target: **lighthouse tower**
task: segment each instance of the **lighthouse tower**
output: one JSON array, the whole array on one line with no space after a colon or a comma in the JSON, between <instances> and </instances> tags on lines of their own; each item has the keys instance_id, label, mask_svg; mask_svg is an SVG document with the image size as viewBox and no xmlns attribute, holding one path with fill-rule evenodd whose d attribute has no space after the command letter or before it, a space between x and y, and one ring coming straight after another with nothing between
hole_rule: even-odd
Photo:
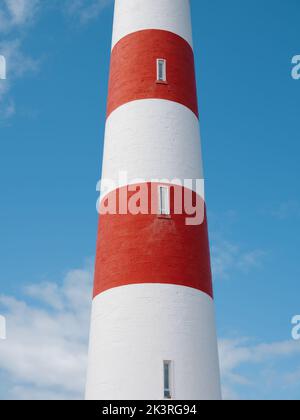
<instances>
[{"instance_id":1,"label":"lighthouse tower","mask_svg":"<svg viewBox=\"0 0 300 420\"><path fill-rule=\"evenodd\" d=\"M186 187L185 180L202 180L203 176L189 0L115 0L115 10L102 179L111 181L111 186L101 198L101 209L111 208L100 215L97 247L86 394L88 400L200 400L221 398L216 334L206 214L203 192L195 187L196 182ZM201 217L194 221L184 199L190 195L194 207ZM178 196L183 209L178 211ZM111 211L116 200L116 211Z\"/></svg>"}]
</instances>

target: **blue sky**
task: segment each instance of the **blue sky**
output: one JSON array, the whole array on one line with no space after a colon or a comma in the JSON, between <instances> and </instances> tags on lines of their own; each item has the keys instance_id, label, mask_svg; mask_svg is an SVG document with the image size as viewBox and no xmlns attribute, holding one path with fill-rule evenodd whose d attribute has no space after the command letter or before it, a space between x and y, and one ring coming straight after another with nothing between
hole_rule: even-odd
<instances>
[{"instance_id":1,"label":"blue sky","mask_svg":"<svg viewBox=\"0 0 300 420\"><path fill-rule=\"evenodd\" d=\"M82 0L76 3L69 1L11 0L9 13L4 0L0 6L0 54L7 56L8 72L6 81L0 80L0 262L0 314L7 315L8 339L0 342L0 398L82 398L83 392L92 270L96 236L96 183L100 176L105 116L112 19L112 1ZM291 341L291 317L300 313L299 260L300 237L299 154L300 81L291 78L291 58L300 53L299 0L262 0L192 0L195 49L208 206L223 387L225 398L276 399L300 399L300 342Z\"/></svg>"}]
</instances>

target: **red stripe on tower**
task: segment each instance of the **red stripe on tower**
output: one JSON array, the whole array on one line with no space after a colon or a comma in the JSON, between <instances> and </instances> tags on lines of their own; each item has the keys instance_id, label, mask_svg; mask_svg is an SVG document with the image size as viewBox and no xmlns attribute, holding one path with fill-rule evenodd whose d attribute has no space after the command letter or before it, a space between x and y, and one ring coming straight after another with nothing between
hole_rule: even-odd
<instances>
[{"instance_id":1,"label":"red stripe on tower","mask_svg":"<svg viewBox=\"0 0 300 420\"><path fill-rule=\"evenodd\" d=\"M199 216L199 224L187 226L186 222L189 217L194 216L192 206L188 212L184 211L180 214L175 214L175 195L179 196L179 208L184 208L184 192L180 186L170 186L170 212L168 216L151 214L151 202L156 206L155 200L151 200L151 196L158 197L158 190L160 184L150 184L144 185L136 185L127 192L127 186L111 193L103 201L114 201L117 197L117 204L122 201L122 196L128 195L127 205L138 192L138 200L142 199L146 204L146 209L143 205L143 211L149 214L105 215L100 217L98 232L98 239L94 289L94 296L112 288L132 284L151 283L180 285L197 289L213 297L206 216L203 200L199 200L198 206ZM197 198L194 192L191 200L194 204ZM140 208L140 202L136 208Z\"/></svg>"},{"instance_id":2,"label":"red stripe on tower","mask_svg":"<svg viewBox=\"0 0 300 420\"><path fill-rule=\"evenodd\" d=\"M198 180L203 178L195 75L190 18L190 5L188 0L116 0L113 41L110 76L102 178L111 181L111 187L101 202L103 209L112 198L120 199L119 204L129 206L137 191L146 191L135 204L135 212L119 212L100 216L97 249L86 399L156 400L163 399L220 399L220 385L206 214L203 192L195 188L196 183L185 186L185 180ZM196 213L202 214L202 224L189 225L186 221L190 215L184 197L186 192L191 194ZM183 211L177 212L172 199L179 196ZM156 198L153 211L152 192ZM127 176L120 181L120 172ZM148 198L146 206L140 202Z\"/></svg>"},{"instance_id":3,"label":"red stripe on tower","mask_svg":"<svg viewBox=\"0 0 300 420\"><path fill-rule=\"evenodd\" d=\"M186 41L176 34L170 32L159 30L144 30L129 35L120 40L114 48L112 52L107 115L109 115L118 107L131 101L150 98L171 100L186 106L190 109L198 116L198 109L196 89L193 51L190 45ZM166 81L162 83L157 80L157 59L160 58L166 60L167 70L167 77Z\"/></svg>"}]
</instances>

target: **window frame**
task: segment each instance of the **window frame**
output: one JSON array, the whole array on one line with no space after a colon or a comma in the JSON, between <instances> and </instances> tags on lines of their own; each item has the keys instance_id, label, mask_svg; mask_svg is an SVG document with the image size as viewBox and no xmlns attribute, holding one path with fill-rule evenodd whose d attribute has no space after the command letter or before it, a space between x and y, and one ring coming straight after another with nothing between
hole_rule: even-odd
<instances>
[{"instance_id":1,"label":"window frame","mask_svg":"<svg viewBox=\"0 0 300 420\"><path fill-rule=\"evenodd\" d=\"M157 68L157 82L160 83L167 83L167 60L162 58L158 58L156 62ZM161 64L162 66L162 77L160 77L161 75Z\"/></svg>"},{"instance_id":2,"label":"window frame","mask_svg":"<svg viewBox=\"0 0 300 420\"><path fill-rule=\"evenodd\" d=\"M163 363L163 379L164 399L167 400L172 400L173 396L172 381L172 371L173 365L172 361L168 360L164 360ZM166 368L167 370L167 377L166 374ZM166 381L167 383L168 386L166 386Z\"/></svg>"},{"instance_id":3,"label":"window frame","mask_svg":"<svg viewBox=\"0 0 300 420\"><path fill-rule=\"evenodd\" d=\"M170 187L165 185L159 185L158 188L158 212L159 216L164 217L170 217L171 215L170 195ZM165 191L165 195L161 192Z\"/></svg>"}]
</instances>

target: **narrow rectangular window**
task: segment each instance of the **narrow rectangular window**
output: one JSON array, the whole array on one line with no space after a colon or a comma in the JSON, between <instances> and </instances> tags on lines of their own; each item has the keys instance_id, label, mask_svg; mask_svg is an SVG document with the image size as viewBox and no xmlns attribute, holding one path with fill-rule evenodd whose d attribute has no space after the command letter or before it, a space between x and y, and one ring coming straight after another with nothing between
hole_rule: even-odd
<instances>
[{"instance_id":1,"label":"narrow rectangular window","mask_svg":"<svg viewBox=\"0 0 300 420\"><path fill-rule=\"evenodd\" d=\"M159 186L159 214L165 216L169 216L170 214L170 191L168 187L164 186Z\"/></svg>"},{"instance_id":2,"label":"narrow rectangular window","mask_svg":"<svg viewBox=\"0 0 300 420\"><path fill-rule=\"evenodd\" d=\"M164 59L158 59L157 62L157 81L162 82L166 82L167 80L166 62L166 60Z\"/></svg>"},{"instance_id":3,"label":"narrow rectangular window","mask_svg":"<svg viewBox=\"0 0 300 420\"><path fill-rule=\"evenodd\" d=\"M163 367L164 373L164 398L166 399L170 399L172 398L171 385L171 362L169 361L164 361Z\"/></svg>"}]
</instances>

